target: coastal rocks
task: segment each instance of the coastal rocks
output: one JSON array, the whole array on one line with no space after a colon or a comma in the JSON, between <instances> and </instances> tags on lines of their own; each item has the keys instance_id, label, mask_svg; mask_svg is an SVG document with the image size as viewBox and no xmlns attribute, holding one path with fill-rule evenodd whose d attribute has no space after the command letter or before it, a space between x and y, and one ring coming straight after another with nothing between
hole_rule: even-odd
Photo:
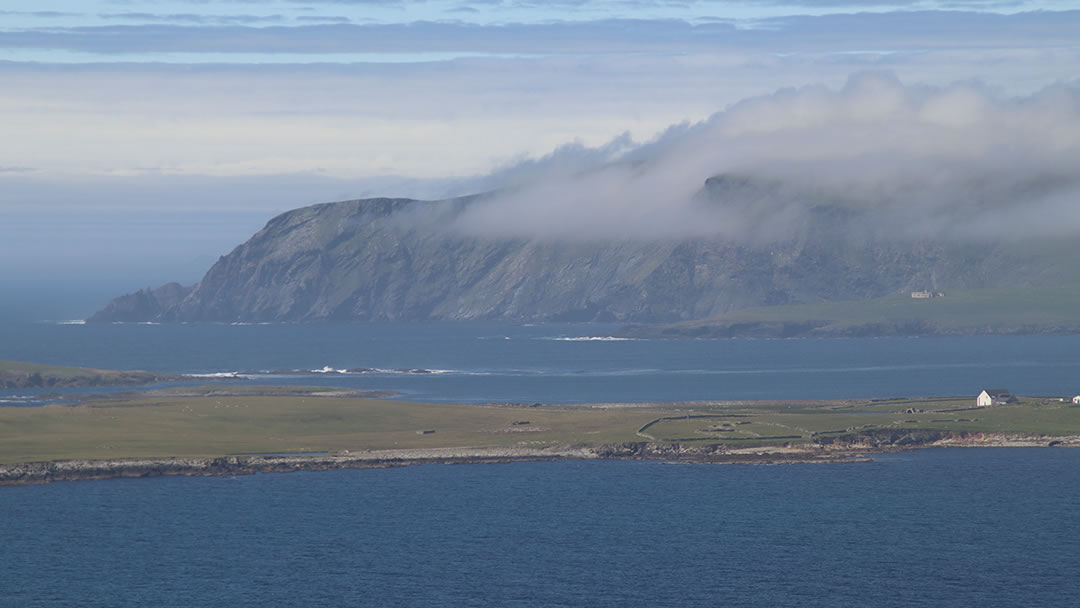
<instances>
[{"instance_id":1,"label":"coastal rocks","mask_svg":"<svg viewBox=\"0 0 1080 608\"><path fill-rule=\"evenodd\" d=\"M239 455L208 459L194 458L133 459L96 461L82 460L29 463L0 466L0 485L24 485L65 481L166 476L246 475L250 474L301 471L317 471L348 468L380 468L428 464L467 464L578 459L647 459L698 461L756 462L797 462L792 456L771 457L767 454L726 454L678 445L638 443L624 443L598 446L568 446L539 448L519 447L399 449L317 455Z\"/></svg>"},{"instance_id":2,"label":"coastal rocks","mask_svg":"<svg viewBox=\"0 0 1080 608\"><path fill-rule=\"evenodd\" d=\"M147 477L169 475L197 475L226 474L239 466L239 462L231 462L227 459L133 459L129 460L107 461L82 460L28 463L0 467L0 485L20 485L61 481L87 480L117 478Z\"/></svg>"},{"instance_id":3,"label":"coastal rocks","mask_svg":"<svg viewBox=\"0 0 1080 608\"><path fill-rule=\"evenodd\" d=\"M603 458L678 458L689 455L700 456L716 453L714 448L706 448L692 447L676 443L627 442L619 444L606 444L593 449L597 456Z\"/></svg>"},{"instance_id":4,"label":"coastal rocks","mask_svg":"<svg viewBox=\"0 0 1080 608\"><path fill-rule=\"evenodd\" d=\"M820 440L820 444L794 444L738 448L640 442L629 442L596 446L455 448L400 449L304 455L238 455L213 458L180 458L58 461L0 465L0 485L24 485L66 481L167 476L241 475L354 468L384 468L426 464L471 464L534 461L606 459L647 460L691 464L797 464L866 462L874 453L929 447L1080 447L1080 436L1054 437L977 433L881 429Z\"/></svg>"},{"instance_id":5,"label":"coastal rocks","mask_svg":"<svg viewBox=\"0 0 1080 608\"><path fill-rule=\"evenodd\" d=\"M864 450L850 450L846 452L828 451L812 444L796 445L770 445L739 448L718 445L696 446L674 443L628 442L619 444L607 444L593 449L597 457L612 459L642 459L689 463L728 464L785 464L839 462L856 462L866 460Z\"/></svg>"},{"instance_id":6,"label":"coastal rocks","mask_svg":"<svg viewBox=\"0 0 1080 608\"><path fill-rule=\"evenodd\" d=\"M525 460L587 459L597 457L585 448L559 448L537 449L512 447L508 448L439 448L379 451L317 455L250 455L213 458L179 458L100 460L77 460L0 465L0 485L25 485L67 481L168 476L211 476L322 470L350 468L381 468L425 464L464 464L506 462Z\"/></svg>"},{"instance_id":7,"label":"coastal rocks","mask_svg":"<svg viewBox=\"0 0 1080 608\"><path fill-rule=\"evenodd\" d=\"M941 440L953 436L951 431L918 430L906 429L883 429L875 428L832 436L820 435L815 437L816 443L829 449L874 448L885 446L912 446L926 444Z\"/></svg>"}]
</instances>

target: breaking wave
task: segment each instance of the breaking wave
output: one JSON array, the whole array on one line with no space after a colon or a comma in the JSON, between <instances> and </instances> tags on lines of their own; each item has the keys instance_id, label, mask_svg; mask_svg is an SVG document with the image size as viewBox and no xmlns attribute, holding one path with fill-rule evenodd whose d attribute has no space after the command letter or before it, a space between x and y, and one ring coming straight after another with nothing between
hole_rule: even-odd
<instances>
[{"instance_id":1,"label":"breaking wave","mask_svg":"<svg viewBox=\"0 0 1080 608\"><path fill-rule=\"evenodd\" d=\"M198 378L224 378L247 379L252 376L236 371L232 371L230 372L193 373L189 374L183 374L187 377Z\"/></svg>"},{"instance_id":2,"label":"breaking wave","mask_svg":"<svg viewBox=\"0 0 1080 608\"><path fill-rule=\"evenodd\" d=\"M261 377L282 376L311 376L315 375L344 376L375 375L436 375L451 374L474 375L488 375L483 372L466 372L457 370L422 368L336 368L328 365L321 368L315 369L250 370L240 371L226 371L184 374L185 376L195 378L223 378L252 379Z\"/></svg>"},{"instance_id":3,"label":"breaking wave","mask_svg":"<svg viewBox=\"0 0 1080 608\"><path fill-rule=\"evenodd\" d=\"M577 336L575 337L549 337L539 338L539 339L559 341L582 342L602 341L606 342L625 341L634 341L639 340L635 338L608 336Z\"/></svg>"},{"instance_id":4,"label":"breaking wave","mask_svg":"<svg viewBox=\"0 0 1080 608\"><path fill-rule=\"evenodd\" d=\"M334 368L330 366L325 366L320 369L308 370L308 373L321 374L360 375L370 374L391 375L403 374L410 375L447 374L454 373L462 373L455 370L420 368L395 368L391 369L381 368ZM303 370L297 370L297 373L303 373Z\"/></svg>"}]
</instances>

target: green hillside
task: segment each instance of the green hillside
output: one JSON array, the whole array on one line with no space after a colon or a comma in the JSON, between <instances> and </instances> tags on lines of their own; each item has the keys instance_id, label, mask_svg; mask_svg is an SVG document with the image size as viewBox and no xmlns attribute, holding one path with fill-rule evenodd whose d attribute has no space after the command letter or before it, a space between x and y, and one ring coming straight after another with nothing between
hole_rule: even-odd
<instances>
[{"instance_id":1,"label":"green hillside","mask_svg":"<svg viewBox=\"0 0 1080 608\"><path fill-rule=\"evenodd\" d=\"M912 298L910 293L869 300L823 302L811 304L747 308L717 317L652 327L631 328L630 333L678 337L767 334L800 335L870 335L1075 333L1080 330L1080 286L1017 289L977 289L944 291L944 296L925 299Z\"/></svg>"}]
</instances>

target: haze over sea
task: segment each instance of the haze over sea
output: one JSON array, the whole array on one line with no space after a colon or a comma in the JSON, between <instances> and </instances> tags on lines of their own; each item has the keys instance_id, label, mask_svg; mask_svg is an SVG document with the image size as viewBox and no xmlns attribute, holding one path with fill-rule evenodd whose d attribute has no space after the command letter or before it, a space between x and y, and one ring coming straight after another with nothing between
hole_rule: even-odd
<instances>
[{"instance_id":1,"label":"haze over sea","mask_svg":"<svg viewBox=\"0 0 1080 608\"><path fill-rule=\"evenodd\" d=\"M243 605L404 606L1066 606L1080 603L1076 538L1080 531L1080 450L1016 449L922 450L878 457L875 462L832 466L672 465L656 462L548 462L260 475L237 478L167 478L82 482L0 488L0 606L239 606ZM1021 394L1074 394L1080 366L1080 336L798 340L617 340L615 326L466 324L326 325L101 325L11 323L0 326L0 357L62 364L206 374L237 371L371 368L367 373L266 375L231 382L335 385L400 391L413 400L557 402L795 399L971 394L985 386L1003 386Z\"/></svg>"}]
</instances>

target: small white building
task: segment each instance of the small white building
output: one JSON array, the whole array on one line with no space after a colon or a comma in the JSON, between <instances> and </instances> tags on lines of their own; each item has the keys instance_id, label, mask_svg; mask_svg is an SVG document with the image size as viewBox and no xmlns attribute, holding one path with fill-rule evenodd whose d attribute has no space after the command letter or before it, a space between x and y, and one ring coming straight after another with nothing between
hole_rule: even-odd
<instances>
[{"instance_id":1,"label":"small white building","mask_svg":"<svg viewBox=\"0 0 1080 608\"><path fill-rule=\"evenodd\" d=\"M1079 395L1072 397L1072 403L1080 405L1080 395Z\"/></svg>"},{"instance_id":2,"label":"small white building","mask_svg":"<svg viewBox=\"0 0 1080 608\"><path fill-rule=\"evenodd\" d=\"M1005 405L1011 402L1015 401L1015 397L1010 393L1008 389L984 389L977 397L977 407L987 407L997 405Z\"/></svg>"}]
</instances>

